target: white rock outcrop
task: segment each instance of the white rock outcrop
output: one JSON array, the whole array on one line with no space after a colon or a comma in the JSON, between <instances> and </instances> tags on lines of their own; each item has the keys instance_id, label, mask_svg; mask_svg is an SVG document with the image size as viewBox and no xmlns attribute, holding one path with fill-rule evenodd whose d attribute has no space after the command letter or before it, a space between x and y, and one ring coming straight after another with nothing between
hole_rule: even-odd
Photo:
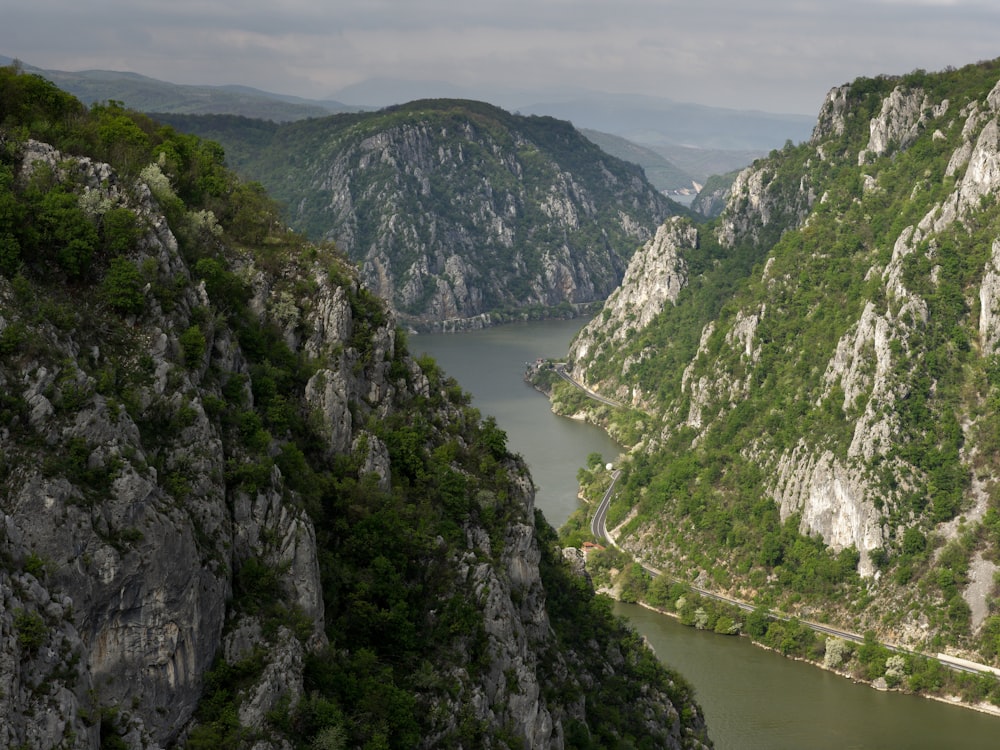
<instances>
[{"instance_id":1,"label":"white rock outcrop","mask_svg":"<svg viewBox=\"0 0 1000 750\"><path fill-rule=\"evenodd\" d=\"M681 291L687 284L687 267L684 257L685 251L697 247L698 230L685 219L672 218L659 227L654 237L637 250L625 272L622 284L606 301L601 314L593 319L574 340L569 356L576 364L573 374L579 379L586 380L585 363L607 348L617 346L632 334L645 328L668 305L672 305Z\"/></svg>"}]
</instances>

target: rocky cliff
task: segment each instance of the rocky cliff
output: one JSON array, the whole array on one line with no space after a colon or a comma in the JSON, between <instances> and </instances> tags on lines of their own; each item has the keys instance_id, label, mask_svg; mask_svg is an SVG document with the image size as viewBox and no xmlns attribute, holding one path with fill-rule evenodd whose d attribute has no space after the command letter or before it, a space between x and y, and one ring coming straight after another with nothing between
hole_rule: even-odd
<instances>
[{"instance_id":1,"label":"rocky cliff","mask_svg":"<svg viewBox=\"0 0 1000 750\"><path fill-rule=\"evenodd\" d=\"M574 365L573 377L585 383L589 372L582 364L605 353L614 352L639 331L648 327L667 305L674 305L681 291L687 284L688 269L683 257L685 251L697 247L698 231L687 219L675 218L661 226L654 237L635 253L626 271L621 285L606 301L599 316L590 322L574 340L569 356ZM624 383L615 391L615 396L625 402L638 404L644 401L641 392L632 390ZM623 364L623 374L627 375L631 365L642 360L649 351L640 351Z\"/></svg>"},{"instance_id":2,"label":"rocky cliff","mask_svg":"<svg viewBox=\"0 0 1000 750\"><path fill-rule=\"evenodd\" d=\"M637 443L629 487L616 514L623 520L631 504L626 545L667 569L712 576L748 599L766 593L806 616L832 616L859 632L867 628L917 648L945 643L985 660L995 659L997 615L989 585L1000 549L996 534L998 467L995 438L998 212L1000 68L995 61L944 73L863 79L830 91L810 140L760 160L737 176L721 218L666 256L648 245L632 259L635 267L656 263L656 271L630 275L572 346L575 377L646 412L598 417ZM688 280L678 294L655 294L662 275ZM808 549L820 539L831 568ZM624 299L645 300L644 307L624 309Z\"/></svg>"},{"instance_id":3,"label":"rocky cliff","mask_svg":"<svg viewBox=\"0 0 1000 750\"><path fill-rule=\"evenodd\" d=\"M671 214L685 212L650 186L640 168L606 154L567 123L550 118L513 115L486 104L454 100L427 100L364 115L345 115L273 128L265 145L249 153L241 138L255 137L259 130L231 125L227 118L170 118L179 126L220 141L232 155L241 172L261 181L289 207L291 224L315 237L331 239L361 266L363 281L391 304L402 321L419 328L440 326L442 321L465 320L476 326L534 309L565 313L571 306L603 300L615 287L634 248L651 237L657 225Z\"/></svg>"},{"instance_id":4,"label":"rocky cliff","mask_svg":"<svg viewBox=\"0 0 1000 750\"><path fill-rule=\"evenodd\" d=\"M0 97L9 118L0 132L0 656L0 747L101 748L528 747L608 745L638 737L658 747L701 747L710 743L690 689L617 622L563 560L552 531L533 509L533 486L523 464L506 450L504 431L470 407L468 396L428 359L414 360L383 303L362 288L349 264L333 248L311 246L275 223L276 209L225 171L214 148L112 105L89 112L38 78L1 69ZM66 150L24 136L25 131L45 132Z\"/></svg>"}]
</instances>

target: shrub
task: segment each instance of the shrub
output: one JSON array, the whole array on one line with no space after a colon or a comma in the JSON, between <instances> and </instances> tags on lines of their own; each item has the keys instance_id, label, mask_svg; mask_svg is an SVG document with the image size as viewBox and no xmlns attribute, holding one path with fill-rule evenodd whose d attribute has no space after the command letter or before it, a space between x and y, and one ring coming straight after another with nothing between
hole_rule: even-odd
<instances>
[{"instance_id":1,"label":"shrub","mask_svg":"<svg viewBox=\"0 0 1000 750\"><path fill-rule=\"evenodd\" d=\"M135 245L142 235L138 218L135 213L126 208L112 208L103 214L100 221L100 235L105 249L113 256L118 256L129 252Z\"/></svg>"},{"instance_id":2,"label":"shrub","mask_svg":"<svg viewBox=\"0 0 1000 750\"><path fill-rule=\"evenodd\" d=\"M42 196L35 207L37 212L35 216L37 247L43 257L49 249L55 249L56 259L60 267L71 277L80 278L89 270L92 257L98 243L98 233L89 218L79 206L77 197L71 193L60 190L51 190Z\"/></svg>"},{"instance_id":3,"label":"shrub","mask_svg":"<svg viewBox=\"0 0 1000 750\"><path fill-rule=\"evenodd\" d=\"M109 269L101 285L101 295L105 302L113 309L123 314L137 314L142 311L145 302L142 290L142 278L140 272L132 262L120 257L116 257L111 260Z\"/></svg>"},{"instance_id":4,"label":"shrub","mask_svg":"<svg viewBox=\"0 0 1000 750\"><path fill-rule=\"evenodd\" d=\"M0 333L0 356L17 353L20 349L22 345L28 337L27 327L23 323L17 322L8 324Z\"/></svg>"},{"instance_id":5,"label":"shrub","mask_svg":"<svg viewBox=\"0 0 1000 750\"><path fill-rule=\"evenodd\" d=\"M834 669L841 665L845 658L850 655L850 646L844 639L833 637L826 638L826 647L824 657L824 666L830 669Z\"/></svg>"},{"instance_id":6,"label":"shrub","mask_svg":"<svg viewBox=\"0 0 1000 750\"><path fill-rule=\"evenodd\" d=\"M200 365L206 349L206 338L198 325L192 325L180 335L179 342L183 355L185 365L189 368L194 368Z\"/></svg>"},{"instance_id":7,"label":"shrub","mask_svg":"<svg viewBox=\"0 0 1000 750\"><path fill-rule=\"evenodd\" d=\"M17 608L14 615L14 627L19 645L26 651L33 654L48 639L48 629L42 617L37 613Z\"/></svg>"}]
</instances>

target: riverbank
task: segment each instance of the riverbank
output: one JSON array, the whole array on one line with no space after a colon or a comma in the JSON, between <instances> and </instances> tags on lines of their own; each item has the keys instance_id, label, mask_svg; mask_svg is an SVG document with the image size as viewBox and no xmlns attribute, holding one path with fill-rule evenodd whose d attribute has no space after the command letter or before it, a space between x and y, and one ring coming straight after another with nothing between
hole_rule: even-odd
<instances>
[{"instance_id":1,"label":"riverbank","mask_svg":"<svg viewBox=\"0 0 1000 750\"><path fill-rule=\"evenodd\" d=\"M694 606L696 612L702 609L702 605L712 602L689 590L687 594L691 601L686 602L688 618L681 612L654 605L640 598L629 602L662 616L666 616L685 626L707 631L719 637L734 637L745 638L754 647L773 653L789 660L806 664L850 681L855 684L864 685L880 692L895 693L920 697L944 704L971 710L1000 718L1000 706L987 700L966 701L960 693L948 691L934 692L927 690L912 690L902 686L911 672L900 672L897 685L888 685L884 676L874 679L866 679L858 674L864 665L857 660L858 652L868 646L885 649L890 659L895 653L876 643L854 644L836 638L849 646L858 646L840 668L827 664L825 659L816 659L800 653L789 653L783 648L763 642L742 630L727 634L706 626L710 620L703 620L703 627L690 621L690 608ZM617 601L624 601L621 596L622 586L620 581L610 586L597 587L598 593L605 594ZM935 657L915 654L909 656L924 660L940 663ZM983 679L994 680L990 675L969 675L968 680ZM827 646L833 637L827 637ZM958 680L962 679L961 675L967 673L959 673Z\"/></svg>"},{"instance_id":2,"label":"riverbank","mask_svg":"<svg viewBox=\"0 0 1000 750\"><path fill-rule=\"evenodd\" d=\"M821 662L805 658L782 654L780 650L768 646L757 641L745 634L735 636L747 639L753 646L779 655L790 660L810 665L851 681L856 684L864 685L881 692L891 692L908 695L914 695L946 704L965 708L1000 717L1000 706L984 702L973 704L962 701L961 696L957 695L936 695L909 691L877 684L877 681L864 680L846 671L829 667ZM663 616L668 616L680 623L680 619L677 614L644 602L634 602L639 606ZM733 637L720 635L722 637Z\"/></svg>"},{"instance_id":3,"label":"riverbank","mask_svg":"<svg viewBox=\"0 0 1000 750\"><path fill-rule=\"evenodd\" d=\"M753 605L711 592L688 583L690 593L716 607L720 605L731 610L724 618L726 626L714 632L748 635L753 643L773 650L789 658L800 660L869 685L877 689L912 694L1000 717L1000 669L941 653L931 656L876 642L873 634L866 634L865 638L827 626L801 621L797 617L773 615L765 610L753 609ZM640 580L643 575L661 578L659 572L625 552L616 542L615 533L627 523L627 518L615 530L590 530L599 541L607 539L617 553L628 559L632 573L627 585L630 591L630 602L643 603L641 593L649 584ZM827 661L825 646L810 645L800 632L803 628L814 633L814 641L825 635L839 641L837 658ZM551 369L588 399L606 403L612 403L569 378L556 365ZM570 545L586 525L577 518L577 528L562 529L560 534ZM739 624L744 615L757 618L760 632L742 631ZM837 669L842 654L858 660L848 674ZM713 629L710 616L699 606L699 629ZM538 372L549 368L534 367L528 370L538 381ZM607 494L597 512L599 516L610 500ZM942 666L951 674L944 676L939 673ZM586 501L586 494L581 486L580 497ZM761 625L762 619L777 626ZM772 638L771 629L782 631ZM812 655L824 657L821 663ZM780 642L780 647L768 641ZM858 677L863 672L868 678Z\"/></svg>"},{"instance_id":4,"label":"riverbank","mask_svg":"<svg viewBox=\"0 0 1000 750\"><path fill-rule=\"evenodd\" d=\"M796 661L738 638L719 639L640 606L614 603L636 631L653 643L662 660L694 684L702 706L708 708L710 734L718 750L841 750L845 747L867 750L904 747L908 750L995 750L998 724L995 715L954 709L945 701L923 701L912 695L883 693ZM458 335L440 334L410 338L411 349L434 357L445 370L473 394L473 405L483 413L495 415L508 436L508 445L527 459L537 488L536 506L557 529L564 526L571 515L581 511L579 470L593 453L602 455L601 469L624 450L599 427L553 414L543 395L523 381L525 363L565 350L585 319L499 326ZM599 500L607 484L594 477L592 496ZM577 547L590 539L585 519Z\"/></svg>"}]
</instances>

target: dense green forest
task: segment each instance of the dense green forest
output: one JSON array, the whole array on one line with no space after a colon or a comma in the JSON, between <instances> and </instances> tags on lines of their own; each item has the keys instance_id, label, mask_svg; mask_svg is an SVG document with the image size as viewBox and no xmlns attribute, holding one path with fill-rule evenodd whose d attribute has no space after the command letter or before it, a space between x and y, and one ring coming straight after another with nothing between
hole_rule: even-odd
<instances>
[{"instance_id":1,"label":"dense green forest","mask_svg":"<svg viewBox=\"0 0 1000 750\"><path fill-rule=\"evenodd\" d=\"M351 265L332 244L314 244L284 226L277 205L259 184L241 181L225 165L223 148L110 102L86 107L45 80L10 67L0 69L0 384L0 494L4 511L25 524L14 501L37 476L60 482L68 499L63 513L110 520L123 477L149 477L150 501L178 520L191 518L202 569L222 578L229 593L222 639L249 626L259 645L234 662L217 653L196 711L163 731L167 741L190 748L296 747L303 748L524 747L525 739L506 723L486 720L474 707L502 647L483 621L489 592L459 570L493 570L505 588L511 533L527 528L540 553L540 589L518 593L517 607L539 606L551 627L531 642L541 703L557 723L566 748L654 747L671 738L684 747L708 743L687 682L667 670L563 559L555 534L525 498L526 467L507 450L504 430L471 406L469 396L429 358L413 359L381 300L360 286ZM257 545L238 552L238 521L227 538L218 518L269 492L287 515L303 514L315 530L323 609L321 634L291 593L287 567L273 563L282 540L266 528ZM44 677L51 690L8 693L14 724L22 694L43 703L62 686L81 701L80 712L67 720L65 746L96 732L102 748L121 748L139 716L148 730L176 707L164 696L133 695L131 701L107 702L89 682L78 653L72 665ZM360 399L349 404L356 435L350 451L331 451L329 430L306 399L317 374L339 357L357 382L381 372L388 394L380 405ZM33 576L54 590L74 585L75 604L64 617L82 627L93 567L78 580L73 567L11 545L0 560L0 576ZM302 693L286 695L257 727L241 720L260 681L275 670L270 649L290 640L302 643ZM351 323L346 338L307 352L300 340L315 333L288 324L321 290L321 281L344 298ZM102 521L92 545L141 568L159 542L141 528ZM26 664L65 628L53 615L21 609L11 624ZM27 372L57 373L47 394L56 428L45 433L21 383ZM222 472L209 471L190 445L192 429L201 424L221 447ZM114 450L84 429L85 415L108 412L123 431ZM385 447L392 482L364 467L375 442ZM24 156L50 147L57 149L56 165L24 167ZM653 693L669 697L674 708L651 719L643 701ZM177 258L151 251L151 232L177 240ZM174 331L172 358L155 361L151 343ZM524 689L512 668L497 689L515 699ZM112 184L148 208L100 198ZM261 314L262 289L280 304ZM104 176L100 185L85 182L93 171Z\"/></svg>"}]
</instances>

